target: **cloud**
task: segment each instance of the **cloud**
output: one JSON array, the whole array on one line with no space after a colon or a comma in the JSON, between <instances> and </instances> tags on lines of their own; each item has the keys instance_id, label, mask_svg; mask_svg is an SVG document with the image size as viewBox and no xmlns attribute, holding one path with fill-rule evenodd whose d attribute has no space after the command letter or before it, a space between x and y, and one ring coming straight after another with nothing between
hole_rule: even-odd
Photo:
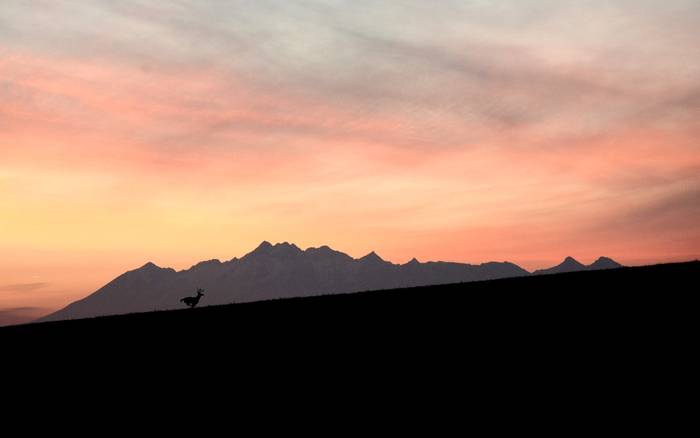
<instances>
[{"instance_id":1,"label":"cloud","mask_svg":"<svg viewBox=\"0 0 700 438\"><path fill-rule=\"evenodd\" d=\"M636 122L654 123L670 114L683 115L687 107L700 67L697 44L677 44L698 34L686 17L698 12L698 6L686 1L667 2L662 6L646 2L600 2L599 7L578 8L575 2L502 2L497 6L480 2L443 2L429 7L422 1L388 2L192 2L155 6L146 2L47 4L42 15L22 3L2 2L11 25L6 47L63 56L62 64L128 65L121 78L96 77L83 85L103 90L108 86L125 94L113 96L112 101L139 99L148 104L163 102L168 113L146 111L146 120L162 122L151 128L132 129L148 143L164 143L173 154L182 141L202 145L219 142L237 145L241 132L258 133L257 146L262 147L262 132L273 133L285 142L292 138L353 138L387 144L436 148L488 142L505 130L524 129L561 143L578 136L592 136L621 124ZM213 87L171 86L159 93L158 82L173 83L170 71L180 74L194 70L217 71L217 77L200 79ZM95 104L75 95L76 100L48 102L74 112L84 103L86 113ZM365 130L361 127L374 119L393 119L389 132ZM119 84L128 76L148 85ZM114 107L110 119L124 115ZM293 121L280 114L295 114ZM242 106L251 110L241 115ZM232 90L248 90L244 95Z\"/></svg>"},{"instance_id":2,"label":"cloud","mask_svg":"<svg viewBox=\"0 0 700 438\"><path fill-rule=\"evenodd\" d=\"M622 216L619 221L621 226L628 227L643 228L647 231L658 232L663 235L673 230L695 229L694 236L696 243L700 243L700 229L693 225L700 224L700 185L697 181L692 185L688 185L670 193L666 192L662 193L657 197L633 209Z\"/></svg>"},{"instance_id":3,"label":"cloud","mask_svg":"<svg viewBox=\"0 0 700 438\"><path fill-rule=\"evenodd\" d=\"M45 288L50 283L39 282L34 283L26 283L12 284L0 285L0 292L28 292L33 291L39 289Z\"/></svg>"}]
</instances>

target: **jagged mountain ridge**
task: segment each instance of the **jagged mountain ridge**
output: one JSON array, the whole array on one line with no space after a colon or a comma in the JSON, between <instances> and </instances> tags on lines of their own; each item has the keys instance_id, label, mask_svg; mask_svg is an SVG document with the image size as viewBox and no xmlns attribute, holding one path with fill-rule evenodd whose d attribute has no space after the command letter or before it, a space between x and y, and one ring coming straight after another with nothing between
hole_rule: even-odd
<instances>
[{"instance_id":1,"label":"jagged mountain ridge","mask_svg":"<svg viewBox=\"0 0 700 438\"><path fill-rule=\"evenodd\" d=\"M490 262L477 265L447 262L420 262L414 258L406 264L395 264L384 260L374 252L357 259L325 246L303 250L287 242L274 244L264 241L256 249L242 257L222 262L216 259L200 262L185 270L177 271L170 268L161 268L150 262L140 268L124 273L94 293L40 320L44 321L177 308L181 307L178 299L192 294L198 287L206 290L202 305L212 305L324 294L329 294L493 279L531 275L527 271L510 262Z\"/></svg>"}]
</instances>

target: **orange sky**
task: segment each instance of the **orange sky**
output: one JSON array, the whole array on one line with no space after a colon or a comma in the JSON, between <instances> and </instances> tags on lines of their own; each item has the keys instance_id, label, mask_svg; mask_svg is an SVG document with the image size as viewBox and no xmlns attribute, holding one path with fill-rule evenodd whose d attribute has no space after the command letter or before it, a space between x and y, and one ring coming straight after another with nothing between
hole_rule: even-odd
<instances>
[{"instance_id":1,"label":"orange sky","mask_svg":"<svg viewBox=\"0 0 700 438\"><path fill-rule=\"evenodd\" d=\"M408 1L399 9L390 2L246 2L223 6L196 2L156 7L140 2L66 4L48 1L39 9L11 0L0 5L0 320L17 321L51 311L93 291L116 276L150 261L181 270L204 259L240 257L263 240L293 242L302 248L326 244L357 257L374 250L387 260L512 261L528 269L552 266L569 254L588 264L602 254L631 265L700 257L700 129L698 4L680 0L663 5L620 1L619 5L578 10L576 3L542 1L526 7L513 0L496 9L479 2L445 2L426 11L425 2Z\"/></svg>"}]
</instances>

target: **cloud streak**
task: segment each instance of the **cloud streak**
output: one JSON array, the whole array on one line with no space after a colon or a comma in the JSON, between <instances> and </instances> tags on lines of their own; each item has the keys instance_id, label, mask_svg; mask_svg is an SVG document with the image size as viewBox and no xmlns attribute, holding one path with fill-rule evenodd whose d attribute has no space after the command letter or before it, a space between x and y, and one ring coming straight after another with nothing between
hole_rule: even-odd
<instances>
[{"instance_id":1,"label":"cloud streak","mask_svg":"<svg viewBox=\"0 0 700 438\"><path fill-rule=\"evenodd\" d=\"M33 283L26 283L12 284L0 285L0 292L28 292L47 287L49 283L38 282Z\"/></svg>"}]
</instances>

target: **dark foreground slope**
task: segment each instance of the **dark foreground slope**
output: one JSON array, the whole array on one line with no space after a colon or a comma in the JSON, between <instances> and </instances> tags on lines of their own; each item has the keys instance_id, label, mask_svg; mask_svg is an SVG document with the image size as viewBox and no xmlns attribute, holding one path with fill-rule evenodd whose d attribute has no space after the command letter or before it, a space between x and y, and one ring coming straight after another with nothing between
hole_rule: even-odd
<instances>
[{"instance_id":1,"label":"dark foreground slope","mask_svg":"<svg viewBox=\"0 0 700 438\"><path fill-rule=\"evenodd\" d=\"M505 340L531 336L570 342L581 336L619 336L620 349L625 347L625 334L660 333L685 322L679 315L687 311L700 275L700 261L684 263L515 278L411 288L279 300L103 317L89 319L40 323L0 328L0 338L54 339L69 343L97 341L91 345L173 344L234 346L262 342L355 342L384 343L388 346L410 342L458 342L460 348L468 348L465 343L482 341L499 337Z\"/></svg>"},{"instance_id":2,"label":"dark foreground slope","mask_svg":"<svg viewBox=\"0 0 700 438\"><path fill-rule=\"evenodd\" d=\"M197 419L201 424L222 419L238 427L250 413L263 424L277 422L288 431L289 425L340 429L372 421L372 431L394 429L399 425L425 431L468 429L553 431L572 430L590 432L629 430L633 425L668 434L680 416L691 418L692 405L686 402L695 373L694 299L700 262L658 266L560 274L418 288L262 302L0 328L5 383L23 386L40 379L41 384L22 390L31 396L24 404L7 394L13 405L34 411L38 400L75 409L75 399L89 405L113 425L134 417L160 425L170 422L181 427ZM344 418L331 427L318 418ZM9 351L8 344L21 345L21 351ZM119 405L116 410L105 407L105 400ZM168 414L155 415L165 405Z\"/></svg>"},{"instance_id":3,"label":"dark foreground slope","mask_svg":"<svg viewBox=\"0 0 700 438\"><path fill-rule=\"evenodd\" d=\"M580 272L319 297L313 297L43 323L0 328L0 345L7 382L43 382L32 393L32 399L65 400L52 394L78 394L83 386L98 397L83 399L100 407L99 398L118 399L114 393L148 405L139 411L151 419L150 395L159 394L177 407L165 419L192 409L209 418L213 407L220 406L219 418L241 417L230 403L237 402L263 414L268 422L271 403L285 412L295 407L314 417L317 407L346 413L367 405L382 418L392 405L421 419L430 405L459 419L462 426L465 413L489 418L489 427L506 422L522 427L523 421L535 421L537 429L558 427L553 417L576 427L590 423L592 414L602 419L624 419L625 426L657 413L670 400L686 400L672 393L677 388L686 389L694 373L696 294L700 262ZM682 412L690 405L673 405L674 412ZM412 424L404 414L396 423ZM625 408L636 415L619 416ZM352 402L350 411L338 407ZM305 398L316 400L310 409ZM56 382L61 388L46 392Z\"/></svg>"}]
</instances>

